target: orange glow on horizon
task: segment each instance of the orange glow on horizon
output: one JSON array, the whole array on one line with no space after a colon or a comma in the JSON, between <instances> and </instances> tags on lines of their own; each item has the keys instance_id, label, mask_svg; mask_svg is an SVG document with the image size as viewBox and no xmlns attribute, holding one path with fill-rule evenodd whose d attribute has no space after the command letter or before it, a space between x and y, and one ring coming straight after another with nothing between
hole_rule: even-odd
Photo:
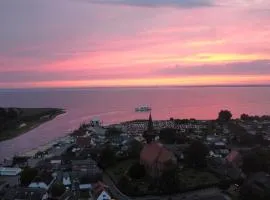
<instances>
[{"instance_id":1,"label":"orange glow on horizon","mask_svg":"<svg viewBox=\"0 0 270 200\"><path fill-rule=\"evenodd\" d=\"M35 88L45 88L49 87L54 88L61 87L59 88L86 87L132 87L136 86L140 87L155 86L188 86L211 85L217 85L252 84L257 84L266 83L270 81L270 75L266 76L262 75L254 76L250 75L242 76L236 76L232 75L233 76L191 76L168 78L156 78L146 79L148 78L140 79L122 79L100 80L85 80L63 81L49 81L33 82L17 83L12 85L11 88L22 88L26 87ZM5 84L1 83L0 87L5 87Z\"/></svg>"}]
</instances>

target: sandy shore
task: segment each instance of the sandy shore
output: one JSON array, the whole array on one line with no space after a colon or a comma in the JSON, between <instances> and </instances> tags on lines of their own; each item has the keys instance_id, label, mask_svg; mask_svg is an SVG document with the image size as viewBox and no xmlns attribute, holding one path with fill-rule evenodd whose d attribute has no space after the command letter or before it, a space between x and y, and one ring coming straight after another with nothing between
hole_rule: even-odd
<instances>
[{"instance_id":1,"label":"sandy shore","mask_svg":"<svg viewBox=\"0 0 270 200\"><path fill-rule=\"evenodd\" d=\"M36 148L34 148L25 152L24 152L18 155L20 156L33 157L37 152L42 151L40 152L45 151L51 148L56 144L60 142L65 143L69 142L71 139L71 137L69 136L63 136L65 137L61 137L47 143L43 145Z\"/></svg>"}]
</instances>

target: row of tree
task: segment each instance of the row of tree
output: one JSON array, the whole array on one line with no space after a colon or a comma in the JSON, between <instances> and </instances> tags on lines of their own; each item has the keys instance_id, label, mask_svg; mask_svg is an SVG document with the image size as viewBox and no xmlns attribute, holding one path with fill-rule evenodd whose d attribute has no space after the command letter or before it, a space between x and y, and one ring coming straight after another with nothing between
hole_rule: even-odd
<instances>
[{"instance_id":1,"label":"row of tree","mask_svg":"<svg viewBox=\"0 0 270 200\"><path fill-rule=\"evenodd\" d=\"M241 120L248 121L252 121L256 120L259 121L270 120L270 116L268 115L259 116L255 115L254 116L246 114L242 114L240 117Z\"/></svg>"}]
</instances>

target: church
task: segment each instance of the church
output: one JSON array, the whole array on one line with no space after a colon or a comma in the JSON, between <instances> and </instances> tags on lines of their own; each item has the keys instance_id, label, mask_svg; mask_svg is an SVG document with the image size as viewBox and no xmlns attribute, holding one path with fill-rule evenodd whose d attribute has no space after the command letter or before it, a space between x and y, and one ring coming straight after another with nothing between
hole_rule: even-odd
<instances>
[{"instance_id":1,"label":"church","mask_svg":"<svg viewBox=\"0 0 270 200\"><path fill-rule=\"evenodd\" d=\"M153 124L151 112L149 116L148 127L144 134L144 138L145 138L147 143L143 148L140 154L140 162L145 168L149 176L154 177L154 178L159 177L163 174L163 172L172 168L176 166L177 162L177 158L175 157L174 153L163 147L163 145L155 141L155 136L156 138L157 134L154 129Z\"/></svg>"}]
</instances>

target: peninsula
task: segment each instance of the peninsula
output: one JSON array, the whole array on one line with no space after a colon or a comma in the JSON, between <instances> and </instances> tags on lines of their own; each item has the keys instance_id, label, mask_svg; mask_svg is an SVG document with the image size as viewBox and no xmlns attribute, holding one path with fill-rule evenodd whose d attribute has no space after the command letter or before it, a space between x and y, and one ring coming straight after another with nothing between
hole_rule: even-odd
<instances>
[{"instance_id":1,"label":"peninsula","mask_svg":"<svg viewBox=\"0 0 270 200\"><path fill-rule=\"evenodd\" d=\"M56 108L4 108L0 107L0 141L7 140L16 137L29 131L35 128L44 123L53 119L57 116L66 112L62 109Z\"/></svg>"}]
</instances>

